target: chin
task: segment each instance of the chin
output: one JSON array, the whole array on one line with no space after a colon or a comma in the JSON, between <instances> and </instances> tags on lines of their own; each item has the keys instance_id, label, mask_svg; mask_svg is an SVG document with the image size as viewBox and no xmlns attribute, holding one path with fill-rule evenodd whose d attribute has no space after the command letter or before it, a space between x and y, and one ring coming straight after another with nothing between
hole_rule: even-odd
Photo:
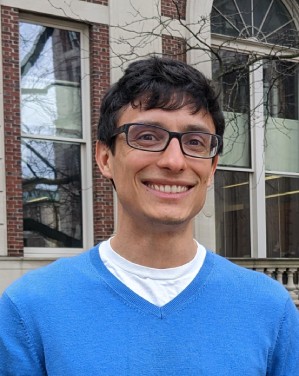
<instances>
[{"instance_id":1,"label":"chin","mask_svg":"<svg viewBox=\"0 0 299 376\"><path fill-rule=\"evenodd\" d=\"M160 226L169 226L167 227L174 226L180 226L188 224L190 221L185 218L166 217L162 218L157 218L153 219L152 223L157 225Z\"/></svg>"}]
</instances>

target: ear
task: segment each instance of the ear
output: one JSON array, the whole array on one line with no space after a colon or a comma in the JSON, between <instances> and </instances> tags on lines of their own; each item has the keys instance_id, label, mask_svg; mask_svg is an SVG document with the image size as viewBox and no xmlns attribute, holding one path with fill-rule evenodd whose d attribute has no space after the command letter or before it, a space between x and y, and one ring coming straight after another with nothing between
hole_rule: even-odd
<instances>
[{"instance_id":1,"label":"ear","mask_svg":"<svg viewBox=\"0 0 299 376\"><path fill-rule=\"evenodd\" d=\"M212 163L210 175L208 179L208 187L210 187L213 181L214 176L217 166L219 157L218 153L213 159L213 163Z\"/></svg>"},{"instance_id":2,"label":"ear","mask_svg":"<svg viewBox=\"0 0 299 376\"><path fill-rule=\"evenodd\" d=\"M103 175L104 176L109 179L112 179L112 175L111 160L113 157L110 149L107 145L100 141L97 141L96 146L96 152L95 156L97 164L100 170Z\"/></svg>"}]
</instances>

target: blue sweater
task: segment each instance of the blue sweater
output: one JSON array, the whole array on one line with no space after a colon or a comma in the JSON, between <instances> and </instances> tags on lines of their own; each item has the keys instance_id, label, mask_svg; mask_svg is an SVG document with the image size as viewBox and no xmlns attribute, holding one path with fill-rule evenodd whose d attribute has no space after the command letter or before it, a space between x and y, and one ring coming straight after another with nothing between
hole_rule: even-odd
<instances>
[{"instance_id":1,"label":"blue sweater","mask_svg":"<svg viewBox=\"0 0 299 376\"><path fill-rule=\"evenodd\" d=\"M47 266L27 274L8 288L0 301L0 376L39 376L43 375L58 376L112 376L125 375L152 376L156 375L251 376L267 375L299 376L299 314L287 292L280 284L261 274L241 268L218 256L209 252L200 273L183 292L169 303L159 308L146 301L130 290L111 274L102 263L98 254L98 246L74 258L61 259Z\"/></svg>"}]
</instances>

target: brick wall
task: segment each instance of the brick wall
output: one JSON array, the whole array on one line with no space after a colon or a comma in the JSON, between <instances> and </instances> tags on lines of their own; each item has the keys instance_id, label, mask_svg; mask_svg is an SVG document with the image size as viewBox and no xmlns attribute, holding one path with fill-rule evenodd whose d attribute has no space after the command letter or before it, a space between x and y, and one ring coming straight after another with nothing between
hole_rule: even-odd
<instances>
[{"instance_id":1,"label":"brick wall","mask_svg":"<svg viewBox=\"0 0 299 376\"><path fill-rule=\"evenodd\" d=\"M186 62L186 45L184 39L176 37L166 35L162 35L162 50L163 56L166 56L176 60Z\"/></svg>"},{"instance_id":2,"label":"brick wall","mask_svg":"<svg viewBox=\"0 0 299 376\"><path fill-rule=\"evenodd\" d=\"M5 151L6 181L7 213L8 251L10 256L19 256L23 255L23 220L22 197L21 164L21 150L20 109L20 94L19 71L19 27L18 29L19 15L18 10L13 8L1 6L2 32L2 45L3 67L4 117Z\"/></svg>"},{"instance_id":3,"label":"brick wall","mask_svg":"<svg viewBox=\"0 0 299 376\"><path fill-rule=\"evenodd\" d=\"M178 18L185 19L186 15L186 0L161 0L161 12L162 16L178 19Z\"/></svg>"},{"instance_id":4,"label":"brick wall","mask_svg":"<svg viewBox=\"0 0 299 376\"><path fill-rule=\"evenodd\" d=\"M105 25L92 25L90 33L90 46L91 56L90 60L91 68L91 108L93 151L93 156L95 155L95 145L97 137L97 128L99 117L99 110L101 99L104 94L110 86L110 71L109 48L109 28ZM114 228L113 209L113 192L111 183L101 175L93 157L93 171L94 195L93 209L94 211L94 238L96 243L108 237L112 234Z\"/></svg>"},{"instance_id":5,"label":"brick wall","mask_svg":"<svg viewBox=\"0 0 299 376\"><path fill-rule=\"evenodd\" d=\"M166 35L162 35L162 51L163 55L180 61L186 62L186 45L184 39L182 38ZM161 15L167 17L176 19L180 18L185 19L186 15L186 0L161 0Z\"/></svg>"}]
</instances>

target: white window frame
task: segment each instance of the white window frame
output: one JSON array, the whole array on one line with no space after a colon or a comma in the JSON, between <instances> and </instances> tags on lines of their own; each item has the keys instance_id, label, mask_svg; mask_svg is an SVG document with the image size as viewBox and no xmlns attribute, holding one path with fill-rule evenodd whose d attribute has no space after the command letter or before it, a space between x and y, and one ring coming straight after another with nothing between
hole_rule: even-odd
<instances>
[{"instance_id":1,"label":"white window frame","mask_svg":"<svg viewBox=\"0 0 299 376\"><path fill-rule=\"evenodd\" d=\"M80 253L84 250L90 248L94 242L93 220L92 169L92 153L91 130L91 118L90 107L91 109L90 94L89 41L89 30L87 25L59 20L53 20L48 18L25 14L20 16L19 22L27 22L35 24L62 29L75 31L80 33L81 61L81 92L82 126L82 139L73 139L63 138L60 140L76 143L80 143L81 155L81 176L82 198L82 224L83 248L60 248L38 247L24 247L24 257L38 257L42 258L72 256ZM40 138L35 136L24 134L20 136L32 139L53 140L57 140L57 138L49 136Z\"/></svg>"},{"instance_id":2,"label":"white window frame","mask_svg":"<svg viewBox=\"0 0 299 376\"><path fill-rule=\"evenodd\" d=\"M218 170L249 172L250 204L250 221L251 243L251 257L256 258L267 258L266 229L266 204L265 179L267 173L275 174L274 171L267 171L265 168L265 150L264 146L265 134L264 121L263 98L263 64L257 64L251 71L249 75L250 97L250 115L254 109L255 117L250 116L251 132L250 138L251 140L251 168L236 168L219 166ZM253 50L262 56L271 53L275 54L280 53L283 57L283 49L279 46L279 50L267 45L260 45L255 41L236 39L230 41L224 36L216 35L212 35L212 45L216 47L220 46L224 49L235 51L246 54ZM286 176L295 176L299 177L299 174L280 171L276 173ZM299 58L290 60L299 63Z\"/></svg>"}]
</instances>

